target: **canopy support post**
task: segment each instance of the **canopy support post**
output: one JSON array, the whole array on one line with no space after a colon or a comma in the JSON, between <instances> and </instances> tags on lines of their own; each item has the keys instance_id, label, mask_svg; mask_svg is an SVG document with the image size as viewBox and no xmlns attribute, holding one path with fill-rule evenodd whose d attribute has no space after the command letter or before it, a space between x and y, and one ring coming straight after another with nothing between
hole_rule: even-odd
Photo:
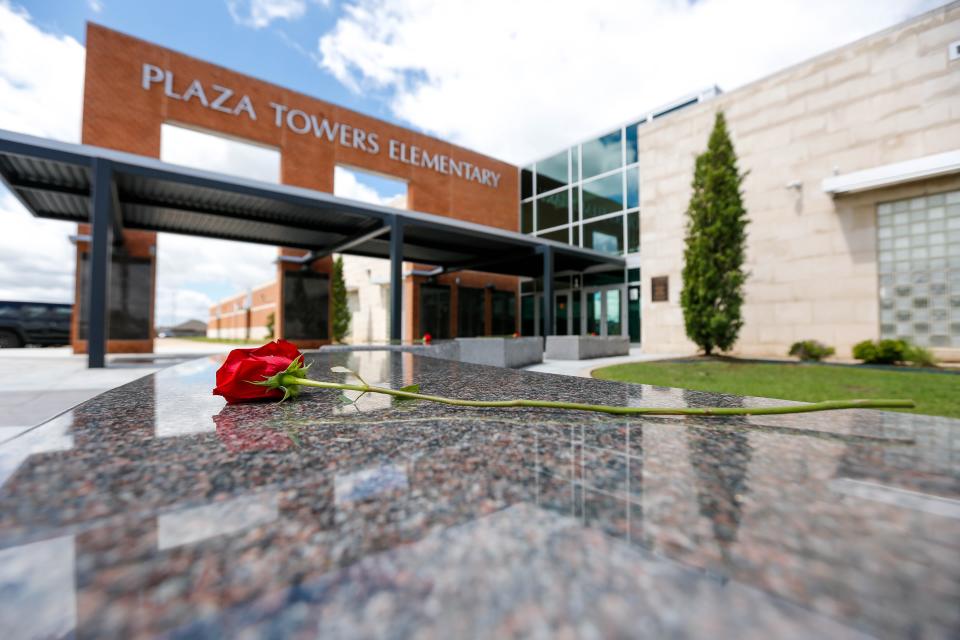
<instances>
[{"instance_id":1,"label":"canopy support post","mask_svg":"<svg viewBox=\"0 0 960 640\"><path fill-rule=\"evenodd\" d=\"M402 273L404 232L402 220L398 217L392 220L390 234L390 341L399 342L402 338L402 331L403 271Z\"/></svg>"},{"instance_id":2,"label":"canopy support post","mask_svg":"<svg viewBox=\"0 0 960 640\"><path fill-rule=\"evenodd\" d=\"M109 332L109 293L110 273L114 240L115 216L120 214L113 211L115 196L112 164L107 159L94 158L92 166L91 210L91 249L87 267L87 285L85 311L87 318L87 338L88 368L104 368Z\"/></svg>"}]
</instances>

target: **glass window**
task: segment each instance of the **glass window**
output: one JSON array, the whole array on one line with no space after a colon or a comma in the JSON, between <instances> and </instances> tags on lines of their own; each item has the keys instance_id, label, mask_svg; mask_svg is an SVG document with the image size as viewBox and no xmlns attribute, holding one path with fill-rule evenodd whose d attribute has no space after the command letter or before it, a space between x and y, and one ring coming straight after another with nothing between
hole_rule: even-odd
<instances>
[{"instance_id":1,"label":"glass window","mask_svg":"<svg viewBox=\"0 0 960 640\"><path fill-rule=\"evenodd\" d=\"M450 290L448 285L422 284L420 288L420 321L421 335L428 333L435 339L448 339L450 335Z\"/></svg>"},{"instance_id":2,"label":"glass window","mask_svg":"<svg viewBox=\"0 0 960 640\"><path fill-rule=\"evenodd\" d=\"M579 246L580 242L580 225L576 225L572 227L572 237L571 244L574 246Z\"/></svg>"},{"instance_id":3,"label":"glass window","mask_svg":"<svg viewBox=\"0 0 960 640\"><path fill-rule=\"evenodd\" d=\"M30 305L28 304L21 307L21 317L28 319L34 319L41 318L47 315L48 307L41 305Z\"/></svg>"},{"instance_id":4,"label":"glass window","mask_svg":"<svg viewBox=\"0 0 960 640\"><path fill-rule=\"evenodd\" d=\"M618 289L609 289L605 291L606 303L605 305L607 330L606 335L611 336L621 335L622 331L621 308L621 291Z\"/></svg>"},{"instance_id":5,"label":"glass window","mask_svg":"<svg viewBox=\"0 0 960 640\"><path fill-rule=\"evenodd\" d=\"M570 149L571 159L571 182L576 182L580 180L579 161L579 147L574 147Z\"/></svg>"},{"instance_id":6,"label":"glass window","mask_svg":"<svg viewBox=\"0 0 960 640\"><path fill-rule=\"evenodd\" d=\"M621 216L615 217L583 225L583 241L584 247L611 254L621 254L623 250L623 222Z\"/></svg>"},{"instance_id":7,"label":"glass window","mask_svg":"<svg viewBox=\"0 0 960 640\"><path fill-rule=\"evenodd\" d=\"M547 196L542 197L537 200L537 231L567 224L569 220L568 203L569 190L564 190Z\"/></svg>"},{"instance_id":8,"label":"glass window","mask_svg":"<svg viewBox=\"0 0 960 640\"><path fill-rule=\"evenodd\" d=\"M516 296L514 292L507 291L493 290L491 300L492 308L492 324L491 333L494 335L512 335L516 330Z\"/></svg>"},{"instance_id":9,"label":"glass window","mask_svg":"<svg viewBox=\"0 0 960 640\"><path fill-rule=\"evenodd\" d=\"M626 171L626 209L639 207L639 173L638 168L632 167Z\"/></svg>"},{"instance_id":10,"label":"glass window","mask_svg":"<svg viewBox=\"0 0 960 640\"><path fill-rule=\"evenodd\" d=\"M621 129L589 142L583 143L582 148L582 175L584 179L618 168L622 166L621 140Z\"/></svg>"},{"instance_id":11,"label":"glass window","mask_svg":"<svg viewBox=\"0 0 960 640\"><path fill-rule=\"evenodd\" d=\"M641 339L641 291L640 286L631 286L628 290L628 330L631 343L639 343Z\"/></svg>"},{"instance_id":12,"label":"glass window","mask_svg":"<svg viewBox=\"0 0 960 640\"><path fill-rule=\"evenodd\" d=\"M537 162L536 167L537 176L536 189L537 193L540 194L565 186L569 183L568 170L568 151L564 151L544 160Z\"/></svg>"},{"instance_id":13,"label":"glass window","mask_svg":"<svg viewBox=\"0 0 960 640\"><path fill-rule=\"evenodd\" d=\"M636 253L640 251L640 225L639 212L635 211L627 214L627 253Z\"/></svg>"},{"instance_id":14,"label":"glass window","mask_svg":"<svg viewBox=\"0 0 960 640\"><path fill-rule=\"evenodd\" d=\"M485 297L484 290L479 288L458 287L458 337L472 337L484 335Z\"/></svg>"},{"instance_id":15,"label":"glass window","mask_svg":"<svg viewBox=\"0 0 960 640\"><path fill-rule=\"evenodd\" d=\"M629 271L627 276L628 282L639 282L641 278L640 277L640 268L632 268L627 270Z\"/></svg>"},{"instance_id":16,"label":"glass window","mask_svg":"<svg viewBox=\"0 0 960 640\"><path fill-rule=\"evenodd\" d=\"M615 270L605 272L584 274L584 286L589 287L602 286L614 284L624 284L624 270Z\"/></svg>"},{"instance_id":17,"label":"glass window","mask_svg":"<svg viewBox=\"0 0 960 640\"><path fill-rule=\"evenodd\" d=\"M637 127L642 123L637 123L626 127L625 147L626 159L626 164L631 164L638 161L638 146Z\"/></svg>"},{"instance_id":18,"label":"glass window","mask_svg":"<svg viewBox=\"0 0 960 640\"><path fill-rule=\"evenodd\" d=\"M592 181L583 185L583 215L585 219L623 210L623 176L621 172L616 174Z\"/></svg>"},{"instance_id":19,"label":"glass window","mask_svg":"<svg viewBox=\"0 0 960 640\"><path fill-rule=\"evenodd\" d=\"M539 235L539 237L567 244L569 243L568 238L568 228L561 229Z\"/></svg>"},{"instance_id":20,"label":"glass window","mask_svg":"<svg viewBox=\"0 0 960 640\"><path fill-rule=\"evenodd\" d=\"M572 221L575 222L580 220L580 196L579 198L580 191L580 187L575 187L571 190L572 206Z\"/></svg>"},{"instance_id":21,"label":"glass window","mask_svg":"<svg viewBox=\"0 0 960 640\"><path fill-rule=\"evenodd\" d=\"M530 202L525 202L521 204L521 233L532 233L534 229L533 213L534 209L534 204L531 200Z\"/></svg>"},{"instance_id":22,"label":"glass window","mask_svg":"<svg viewBox=\"0 0 960 640\"><path fill-rule=\"evenodd\" d=\"M533 172L531 167L526 167L521 170L521 198L526 199L533 196Z\"/></svg>"}]
</instances>

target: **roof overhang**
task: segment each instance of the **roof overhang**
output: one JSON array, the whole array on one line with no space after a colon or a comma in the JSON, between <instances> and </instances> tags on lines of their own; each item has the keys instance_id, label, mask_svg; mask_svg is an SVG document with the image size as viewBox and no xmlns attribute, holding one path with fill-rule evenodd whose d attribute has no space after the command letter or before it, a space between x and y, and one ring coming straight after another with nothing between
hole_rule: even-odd
<instances>
[{"instance_id":1,"label":"roof overhang","mask_svg":"<svg viewBox=\"0 0 960 640\"><path fill-rule=\"evenodd\" d=\"M960 149L899 162L834 176L824 179L822 183L823 192L833 195L839 195L877 189L904 183L960 172Z\"/></svg>"},{"instance_id":2,"label":"roof overhang","mask_svg":"<svg viewBox=\"0 0 960 640\"><path fill-rule=\"evenodd\" d=\"M88 145L71 144L0 130L0 178L34 216L85 224L90 221L92 173L96 161L107 160L113 171L120 228L175 233L306 249L323 255L332 251L382 258L390 257L390 236L382 228L403 225L403 260L454 269L465 269L519 276L543 275L543 252L553 251L555 271L579 271L625 267L623 258L497 228L436 215L386 207L342 198L310 189L258 181L170 164L151 158Z\"/></svg>"}]
</instances>

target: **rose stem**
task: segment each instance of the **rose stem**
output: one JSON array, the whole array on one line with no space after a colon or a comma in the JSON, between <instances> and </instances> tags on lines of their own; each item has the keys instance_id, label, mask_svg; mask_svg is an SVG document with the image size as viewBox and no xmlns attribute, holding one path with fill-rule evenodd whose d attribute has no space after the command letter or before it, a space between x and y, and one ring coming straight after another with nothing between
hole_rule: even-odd
<instances>
[{"instance_id":1,"label":"rose stem","mask_svg":"<svg viewBox=\"0 0 960 640\"><path fill-rule=\"evenodd\" d=\"M324 382L284 375L280 380L281 386L301 386L384 394L412 400L421 400L450 405L473 407L537 407L598 412L617 415L684 415L707 416L768 415L801 413L858 408L915 408L913 400L875 399L834 400L799 405L766 407L716 407L694 408L626 407L565 402L521 399L486 401L456 399L365 385Z\"/></svg>"}]
</instances>

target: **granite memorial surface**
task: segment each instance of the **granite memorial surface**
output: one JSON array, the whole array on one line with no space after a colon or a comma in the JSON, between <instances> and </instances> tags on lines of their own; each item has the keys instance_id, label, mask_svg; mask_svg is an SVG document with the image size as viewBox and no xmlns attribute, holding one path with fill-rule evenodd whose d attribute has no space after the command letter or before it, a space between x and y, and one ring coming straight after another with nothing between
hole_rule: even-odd
<instances>
[{"instance_id":1,"label":"granite memorial surface","mask_svg":"<svg viewBox=\"0 0 960 640\"><path fill-rule=\"evenodd\" d=\"M216 358L180 364L104 394L0 444L0 625L4 638L115 637L576 637L935 638L960 636L960 421L895 412L865 411L740 418L620 417L538 409L467 409L367 395L351 406L332 391L308 390L296 401L229 406L212 394ZM395 387L420 382L424 393L486 399L525 397L640 406L755 406L782 402L516 371L390 352L308 354L311 378L342 380L328 369L337 364L359 371L367 381Z\"/></svg>"}]
</instances>

